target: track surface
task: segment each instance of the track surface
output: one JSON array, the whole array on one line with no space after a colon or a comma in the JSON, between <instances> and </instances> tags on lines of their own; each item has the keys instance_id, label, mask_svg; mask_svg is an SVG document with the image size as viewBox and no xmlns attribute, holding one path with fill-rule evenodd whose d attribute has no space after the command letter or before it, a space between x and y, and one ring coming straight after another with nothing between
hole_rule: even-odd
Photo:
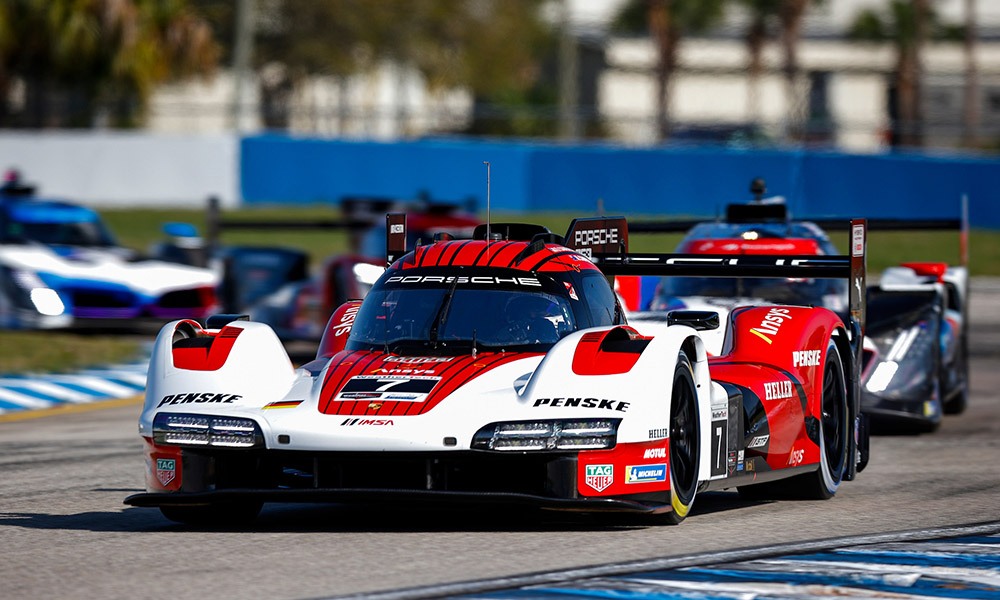
<instances>
[{"instance_id":1,"label":"track surface","mask_svg":"<svg viewBox=\"0 0 1000 600\"><path fill-rule=\"evenodd\" d=\"M616 518L513 511L495 512L311 505L289 506L267 505L252 532L192 531L164 520L156 509L125 508L121 499L142 488L141 447L137 432L138 404L0 424L0 598L56 598L316 598L694 553L997 520L1000 516L1000 289L976 291L972 298L973 395L965 414L947 418L936 434L873 438L872 462L856 481L845 483L833 500L822 502L746 502L730 491L698 496L693 513L680 527L658 527Z\"/></svg>"}]
</instances>

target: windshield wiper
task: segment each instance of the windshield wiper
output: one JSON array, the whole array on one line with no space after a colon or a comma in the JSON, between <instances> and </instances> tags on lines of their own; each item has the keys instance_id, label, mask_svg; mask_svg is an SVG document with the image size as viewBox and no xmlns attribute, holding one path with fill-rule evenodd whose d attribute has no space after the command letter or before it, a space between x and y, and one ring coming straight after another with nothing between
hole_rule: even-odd
<instances>
[{"instance_id":1,"label":"windshield wiper","mask_svg":"<svg viewBox=\"0 0 1000 600\"><path fill-rule=\"evenodd\" d=\"M429 340L435 350L438 344L437 338L440 327L446 319L454 293L458 283L459 278L455 277L444 298L442 304L437 313L433 324L429 332Z\"/></svg>"}]
</instances>

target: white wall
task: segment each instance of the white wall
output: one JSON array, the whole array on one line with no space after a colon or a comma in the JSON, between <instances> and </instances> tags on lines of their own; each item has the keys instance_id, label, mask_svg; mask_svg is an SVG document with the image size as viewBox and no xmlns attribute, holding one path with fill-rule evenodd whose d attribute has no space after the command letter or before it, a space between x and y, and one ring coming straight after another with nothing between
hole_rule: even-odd
<instances>
[{"instance_id":1,"label":"white wall","mask_svg":"<svg viewBox=\"0 0 1000 600\"><path fill-rule=\"evenodd\" d=\"M240 200L239 179L239 143L236 135L176 136L126 132L26 133L0 130L0 169L19 168L24 182L38 185L38 195L63 198L96 207L122 207L132 205L167 207L203 207L208 196L217 195L225 207L237 206Z\"/></svg>"}]
</instances>

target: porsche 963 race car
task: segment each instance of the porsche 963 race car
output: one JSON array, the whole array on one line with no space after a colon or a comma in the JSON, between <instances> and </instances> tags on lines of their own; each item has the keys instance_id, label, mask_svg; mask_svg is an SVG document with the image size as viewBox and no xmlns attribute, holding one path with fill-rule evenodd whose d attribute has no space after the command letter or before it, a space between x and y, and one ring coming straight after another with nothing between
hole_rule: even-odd
<instances>
[{"instance_id":1,"label":"porsche 963 race car","mask_svg":"<svg viewBox=\"0 0 1000 600\"><path fill-rule=\"evenodd\" d=\"M178 522L213 523L253 519L264 502L412 501L529 503L548 509L650 513L673 525L687 517L698 492L730 488L768 494L827 499L867 464L867 431L859 411L859 364L864 321L865 222L854 223L851 256L692 256L628 253L625 218L576 219L564 239L538 226L507 224L482 225L471 240L438 241L404 253L405 215L388 215L387 268L363 301L345 303L332 315L315 359L295 369L271 328L238 315L218 315L203 327L188 319L166 324L155 341L139 428L145 447L147 491L126 498L126 505L159 507L165 516ZM709 359L701 334L719 326L715 312L675 311L662 334L644 337L628 325L608 278L617 274L650 275L850 278L850 321L820 306L748 306L731 312L723 353Z\"/></svg>"}]
</instances>

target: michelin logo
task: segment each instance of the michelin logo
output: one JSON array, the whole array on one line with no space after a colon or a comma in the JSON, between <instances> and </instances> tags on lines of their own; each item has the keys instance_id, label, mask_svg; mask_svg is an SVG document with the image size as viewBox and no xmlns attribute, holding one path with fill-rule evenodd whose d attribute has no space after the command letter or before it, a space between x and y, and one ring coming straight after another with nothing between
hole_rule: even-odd
<instances>
[{"instance_id":1,"label":"michelin logo","mask_svg":"<svg viewBox=\"0 0 1000 600\"><path fill-rule=\"evenodd\" d=\"M667 473L666 464L656 464L652 465L630 466L626 467L626 484L638 483L665 482Z\"/></svg>"}]
</instances>

